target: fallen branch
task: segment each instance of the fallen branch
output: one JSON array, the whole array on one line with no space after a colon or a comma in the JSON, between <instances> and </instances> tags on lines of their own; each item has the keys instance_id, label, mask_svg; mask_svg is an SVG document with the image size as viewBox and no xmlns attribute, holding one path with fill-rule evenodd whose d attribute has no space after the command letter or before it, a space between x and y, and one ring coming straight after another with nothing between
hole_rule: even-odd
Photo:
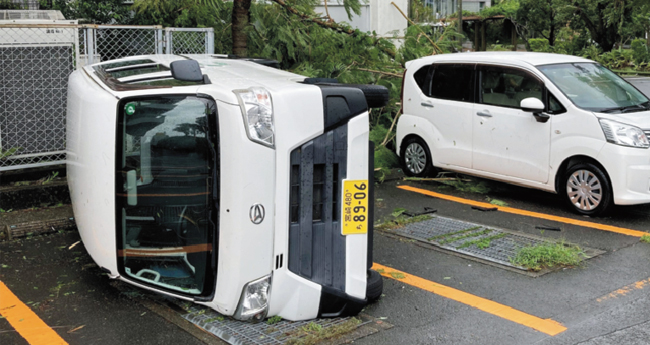
<instances>
[{"instance_id":1,"label":"fallen branch","mask_svg":"<svg viewBox=\"0 0 650 345\"><path fill-rule=\"evenodd\" d=\"M409 18L404 13L394 2L391 2L392 5L397 8L397 9L410 24L418 28L424 35L427 38L434 48L432 55L437 55L436 51L437 49L440 54L444 53L440 47L427 35L421 27L416 24Z\"/></svg>"},{"instance_id":2,"label":"fallen branch","mask_svg":"<svg viewBox=\"0 0 650 345\"><path fill-rule=\"evenodd\" d=\"M300 12L286 3L285 0L271 0L282 7L286 10L295 15L305 20L310 21L322 27L353 36L357 34L358 31L338 25L335 21L327 22L323 21ZM395 52L387 49L380 49L385 53L389 55L393 58L397 57L396 56Z\"/></svg>"},{"instance_id":3,"label":"fallen branch","mask_svg":"<svg viewBox=\"0 0 650 345\"><path fill-rule=\"evenodd\" d=\"M382 142L380 146L384 146L393 138L389 139L389 137L392 132L397 120L400 116L402 112L402 107L400 104L400 108L395 116L395 117L392 122L391 126L386 135L383 142Z\"/></svg>"},{"instance_id":4,"label":"fallen branch","mask_svg":"<svg viewBox=\"0 0 650 345\"><path fill-rule=\"evenodd\" d=\"M403 75L395 73L380 71L362 68L357 68L358 70L363 71L380 74L388 76L396 77L401 78L403 77Z\"/></svg>"},{"instance_id":5,"label":"fallen branch","mask_svg":"<svg viewBox=\"0 0 650 345\"><path fill-rule=\"evenodd\" d=\"M426 178L408 177L404 177L403 180L406 181L433 181L437 182L452 181L461 181L468 182L472 180L468 179L450 178Z\"/></svg>"}]
</instances>

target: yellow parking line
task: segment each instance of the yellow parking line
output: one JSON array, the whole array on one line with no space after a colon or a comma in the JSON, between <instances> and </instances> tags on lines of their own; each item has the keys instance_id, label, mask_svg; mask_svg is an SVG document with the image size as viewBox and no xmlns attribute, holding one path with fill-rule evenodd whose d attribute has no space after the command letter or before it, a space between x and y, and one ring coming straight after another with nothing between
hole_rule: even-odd
<instances>
[{"instance_id":1,"label":"yellow parking line","mask_svg":"<svg viewBox=\"0 0 650 345\"><path fill-rule=\"evenodd\" d=\"M497 206L492 204L465 199L409 186L398 186L397 188L422 194L446 200L484 208L496 208L498 211L537 218L585 227L622 234L637 237L641 237L649 234L645 232L607 225L573 219L534 212L509 207Z\"/></svg>"},{"instance_id":2,"label":"yellow parking line","mask_svg":"<svg viewBox=\"0 0 650 345\"><path fill-rule=\"evenodd\" d=\"M30 308L19 300L17 296L13 294L3 282L0 282L0 315L4 317L19 334L31 345L68 345L65 341L36 315Z\"/></svg>"},{"instance_id":3,"label":"yellow parking line","mask_svg":"<svg viewBox=\"0 0 650 345\"><path fill-rule=\"evenodd\" d=\"M650 286L650 278L645 279L623 287L619 289L597 299L597 302L602 302L611 299L620 297L625 296L630 293L637 290L641 290L649 286Z\"/></svg>"},{"instance_id":4,"label":"yellow parking line","mask_svg":"<svg viewBox=\"0 0 650 345\"><path fill-rule=\"evenodd\" d=\"M375 262L372 268L378 271L382 276L396 280L404 283L465 304L471 306L488 313L511 321L536 330L549 335L554 336L568 329L558 322L550 319L542 319L523 312L502 304L486 299L443 285L376 263Z\"/></svg>"}]
</instances>

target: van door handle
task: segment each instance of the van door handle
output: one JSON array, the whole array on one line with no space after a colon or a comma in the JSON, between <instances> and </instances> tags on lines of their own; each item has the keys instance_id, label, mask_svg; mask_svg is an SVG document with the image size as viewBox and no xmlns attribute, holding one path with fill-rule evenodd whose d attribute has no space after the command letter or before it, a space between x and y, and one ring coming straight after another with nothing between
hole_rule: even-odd
<instances>
[{"instance_id":1,"label":"van door handle","mask_svg":"<svg viewBox=\"0 0 650 345\"><path fill-rule=\"evenodd\" d=\"M477 115L483 117L491 117L493 116L489 113L483 112L477 112Z\"/></svg>"},{"instance_id":2,"label":"van door handle","mask_svg":"<svg viewBox=\"0 0 650 345\"><path fill-rule=\"evenodd\" d=\"M427 102L423 102L422 101L421 106L433 108L435 106L432 104Z\"/></svg>"}]
</instances>

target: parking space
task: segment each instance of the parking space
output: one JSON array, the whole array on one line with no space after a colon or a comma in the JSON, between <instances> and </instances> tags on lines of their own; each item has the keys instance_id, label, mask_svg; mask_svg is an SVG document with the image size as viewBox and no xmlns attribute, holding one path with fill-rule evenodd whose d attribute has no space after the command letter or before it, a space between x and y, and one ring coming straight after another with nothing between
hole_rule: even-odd
<instances>
[{"instance_id":1,"label":"parking space","mask_svg":"<svg viewBox=\"0 0 650 345\"><path fill-rule=\"evenodd\" d=\"M589 246L603 250L604 254L573 268L565 268L537 278L533 278L442 251L412 240L383 234L376 238L376 267L387 268L385 297L367 310L374 316L385 316L397 327L384 333L384 340L363 339L360 343L437 343L444 344L465 343L488 344L574 344L590 339L626 338L625 329L650 319L643 306L648 300L648 270L650 245L639 242L650 207L617 208L606 218L580 217L567 212L557 196L483 180L491 188L487 193L462 192L436 183L409 183L397 180L388 182L378 188L378 219L388 219L395 205L414 211L427 207L438 210L436 215L464 219L549 238L562 238L582 246ZM473 203L497 199L523 212L483 211L471 208ZM516 322L539 319L567 329L553 334ZM465 302L441 291L457 291L475 301L488 300L486 304ZM505 311L506 317L485 311L485 306L497 302L499 311ZM561 231L544 231L537 228L539 224L554 227ZM413 192L413 188L438 193L433 196ZM510 321L507 317L511 311L522 314ZM413 275L420 283L411 285Z\"/></svg>"},{"instance_id":2,"label":"parking space","mask_svg":"<svg viewBox=\"0 0 650 345\"><path fill-rule=\"evenodd\" d=\"M650 322L647 304L650 300L650 245L638 240L646 232L650 206L617 207L607 217L593 218L579 216L567 211L558 196L490 181L472 180L484 187L479 191L461 190L435 182L406 182L399 177L378 185L376 192L376 225L389 218L397 207L416 213L427 207L436 210L433 216L460 220L537 238L560 239L604 252L576 267L557 270L536 278L518 273L391 232L377 231L375 237L375 267L384 277L384 293L380 300L364 309L363 325L372 323L373 329L359 329L348 341L355 338L354 343L378 345L403 343L416 344L572 344L599 340L625 340L643 333L642 327ZM69 249L79 238L75 231L2 243L0 248L3 266L0 270L0 280L30 310L67 344L105 343L168 343L172 342L220 344L224 342L185 320L192 315L204 329L229 320L198 310L188 314L169 301L135 288L123 289L123 284L109 281L86 254L81 243ZM14 324L24 322L3 313L0 322L0 343L39 344L22 335ZM259 342L287 343L283 325L263 324ZM237 343L224 332L223 337L232 343ZM381 329L381 323L394 326ZM293 327L300 332L305 325ZM500 206L489 204L496 199ZM129 326L138 323L137 329Z\"/></svg>"}]
</instances>

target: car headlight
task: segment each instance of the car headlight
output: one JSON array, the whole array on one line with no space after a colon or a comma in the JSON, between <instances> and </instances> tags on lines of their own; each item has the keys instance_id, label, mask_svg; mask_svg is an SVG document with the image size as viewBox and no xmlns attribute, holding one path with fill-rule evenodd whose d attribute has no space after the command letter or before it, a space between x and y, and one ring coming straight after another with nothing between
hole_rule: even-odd
<instances>
[{"instance_id":1,"label":"car headlight","mask_svg":"<svg viewBox=\"0 0 650 345\"><path fill-rule=\"evenodd\" d=\"M233 91L238 97L249 139L270 147L274 147L274 116L272 99L270 94L266 89L259 87L254 87L244 90L237 90Z\"/></svg>"},{"instance_id":2,"label":"car headlight","mask_svg":"<svg viewBox=\"0 0 650 345\"><path fill-rule=\"evenodd\" d=\"M233 318L240 320L250 320L254 322L258 322L262 320L266 317L268 310L268 304L271 286L271 276L269 275L248 283L244 286L238 307Z\"/></svg>"},{"instance_id":3,"label":"car headlight","mask_svg":"<svg viewBox=\"0 0 650 345\"><path fill-rule=\"evenodd\" d=\"M614 121L604 119L600 119L600 123L608 142L624 146L643 148L649 148L650 144L646 135L640 128L634 126L621 123Z\"/></svg>"}]
</instances>

